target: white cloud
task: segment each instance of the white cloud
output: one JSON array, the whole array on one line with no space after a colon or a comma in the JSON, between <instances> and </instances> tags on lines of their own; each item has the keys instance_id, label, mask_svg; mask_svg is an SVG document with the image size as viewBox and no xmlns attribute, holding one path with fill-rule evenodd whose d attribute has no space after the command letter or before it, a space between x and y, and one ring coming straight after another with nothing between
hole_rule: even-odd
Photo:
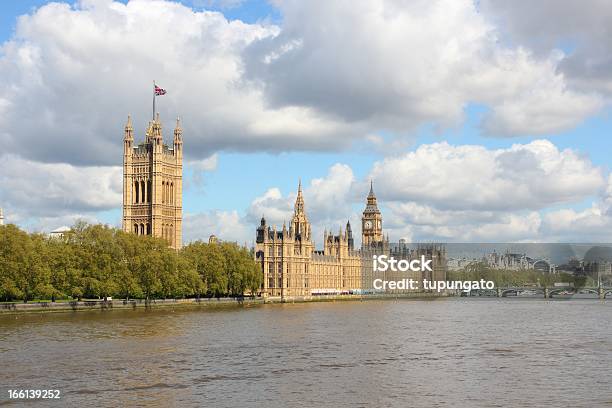
<instances>
[{"instance_id":1,"label":"white cloud","mask_svg":"<svg viewBox=\"0 0 612 408\"><path fill-rule=\"evenodd\" d=\"M270 108L259 90L243 82L241 52L247 44L278 32L278 27L266 24L245 24L238 20L229 21L218 12L198 12L175 2L133 0L126 5L117 1L83 1L72 7L64 3L50 3L19 19L15 36L3 45L0 54L0 84L4 90L0 102L0 141L7 152L38 161L91 165L117 164L121 156L123 123L128 113L133 113L136 140L142 139L146 123L151 117L152 79L167 90L167 95L158 98L157 107L166 126L164 132L167 139L171 139L172 119L180 114L183 119L186 160L200 160L221 149L244 151L321 150L342 147L359 134L353 125L327 119L308 107Z\"/></svg>"},{"instance_id":2,"label":"white cloud","mask_svg":"<svg viewBox=\"0 0 612 408\"><path fill-rule=\"evenodd\" d=\"M38 216L40 224L91 216L98 211L120 208L122 128L127 112L133 114L137 140L141 138L150 113L152 78L169 91L157 101L164 123L165 138L171 137L171 117L183 116L186 164L196 172L213 171L218 166L217 150L258 151L333 151L361 141L396 152L410 144L412 131L424 123L442 129L462 123L465 106L473 101L488 107L481 129L493 136L554 133L573 127L603 107L605 89L612 89L608 65L610 30L606 29L607 4L597 1L590 11L577 10L567 2L539 2L532 11L495 8L511 15L511 24L481 1L483 14L471 0L402 1L398 0L358 0L351 3L289 0L276 2L283 15L282 25L228 21L221 13L196 11L174 2L133 0L126 4L105 0L86 0L73 5L52 2L19 19L16 34L0 48L0 143L4 147L0 160L0 202L16 221ZM384 159L371 170L381 201L391 208L384 223L400 236L486 237L499 228L510 237L571 236L572 231L595 231L611 217L612 192L586 210L561 209L540 214L536 211L598 195L604 187L603 171L571 149L560 150L547 140L495 150L477 146L424 145L409 153ZM273 187L252 202L244 217L232 210L186 216L195 227L186 227L186 237L207 238L208 231L228 240L250 238L262 213L279 226L290 219L295 192L285 196ZM363 200L363 183L357 181L349 165L336 164L324 178L304 186L307 210L316 229L343 226L347 217L357 220L350 203ZM540 18L559 4L559 18L570 18L576 13L578 45L575 52L553 50L563 35L555 21ZM508 33L521 41L500 41Z\"/></svg>"},{"instance_id":3,"label":"white cloud","mask_svg":"<svg viewBox=\"0 0 612 408\"><path fill-rule=\"evenodd\" d=\"M303 184L303 192L305 203L305 211L313 227L313 236L316 241L321 241L324 229L332 230L335 234L340 227L345 228L346 222L350 217L355 232L357 219L351 208L353 189L355 179L351 168L345 164L337 163L330 167L327 176L320 178L312 179L308 185ZM297 185L295 190L284 196L278 188L270 188L261 196L254 199L247 211L245 222L253 226L253 230L263 215L269 226L276 226L279 230L285 222L288 227L293 213L297 190Z\"/></svg>"},{"instance_id":4,"label":"white cloud","mask_svg":"<svg viewBox=\"0 0 612 408\"><path fill-rule=\"evenodd\" d=\"M484 104L491 109L483 124L484 131L495 136L508 136L526 134L547 134L571 128L600 109L603 102L599 95L568 89L564 75L556 71L564 56L557 51L545 55L533 54L528 48L504 46L500 43L498 30L480 11L473 0L421 0L409 2L398 0L359 0L348 3L340 1L308 1L287 0L278 2L283 15L282 28L274 35L260 38L245 48L246 76L262 86L271 105L275 107L306 106L345 121L364 124L371 132L382 129L405 133L424 123L431 123L441 128L457 125L462 121L464 107L471 102Z\"/></svg>"},{"instance_id":5,"label":"white cloud","mask_svg":"<svg viewBox=\"0 0 612 408\"><path fill-rule=\"evenodd\" d=\"M330 167L327 176L320 178L312 179L309 185L303 185L303 192L305 203L305 209L310 221L315 224L336 223L341 219L345 220L351 212L351 189L355 180L352 170L348 165L337 163ZM283 222L290 222L297 193L297 184L295 191L290 192L287 196L283 196L279 188L269 188L265 194L253 200L247 212L249 219L253 222L258 221L263 214L269 224L281 226Z\"/></svg>"},{"instance_id":6,"label":"white cloud","mask_svg":"<svg viewBox=\"0 0 612 408\"><path fill-rule=\"evenodd\" d=\"M137 135L141 137L150 113L152 78L169 91L157 101L170 137L171 118L179 114L184 118L186 156L190 160L200 160L219 150L258 151L312 150L323 151L342 149L384 128L405 139L419 124L432 123L441 129L461 123L464 106L471 102L486 104L491 110L482 127L493 135L552 133L575 125L602 107L600 96L569 88L558 68L565 58L561 53L533 54L526 48L503 47L498 41L499 31L469 0L447 0L404 2L397 0L357 0L348 7L342 2L305 2L289 0L278 2L283 18L281 27L269 23L247 24L238 20L228 21L220 12L197 12L176 2L133 0L127 3L88 0L76 4L50 3L19 19L15 35L1 47L0 56L0 140L6 152L37 161L90 165L116 165L120 156L122 123L128 112L133 114Z\"/></svg>"},{"instance_id":7,"label":"white cloud","mask_svg":"<svg viewBox=\"0 0 612 408\"><path fill-rule=\"evenodd\" d=\"M385 223L394 239L407 235L418 241L429 240L463 242L509 242L541 239L540 229L541 223L540 213L533 211L487 211L465 210L443 210L413 202L405 203L392 202L387 205L389 211L384 214Z\"/></svg>"},{"instance_id":8,"label":"white cloud","mask_svg":"<svg viewBox=\"0 0 612 408\"><path fill-rule=\"evenodd\" d=\"M346 220L351 212L352 190L355 179L352 169L348 165L338 163L331 166L326 177L313 179L304 194L313 221L322 224L328 223L334 226L338 224L342 225L346 224Z\"/></svg>"},{"instance_id":9,"label":"white cloud","mask_svg":"<svg viewBox=\"0 0 612 408\"><path fill-rule=\"evenodd\" d=\"M587 237L594 242L603 241L608 242L612 240L612 217L606 214L598 204L595 204L591 207L580 211L572 209L562 209L550 212L545 215L543 228L548 235L553 237L558 240L564 240L570 242L578 237L582 238Z\"/></svg>"},{"instance_id":10,"label":"white cloud","mask_svg":"<svg viewBox=\"0 0 612 408\"><path fill-rule=\"evenodd\" d=\"M382 197L392 201L411 201L427 204L441 209L490 211L540 209L553 204L579 202L589 196L597 195L605 184L602 169L594 166L589 160L570 149L560 150L548 140L539 140L526 144L518 144L506 149L489 150L484 147L471 145L452 146L445 142L419 146L415 151L396 157L389 157L375 164L370 175L375 181Z\"/></svg>"},{"instance_id":11,"label":"white cloud","mask_svg":"<svg viewBox=\"0 0 612 408\"><path fill-rule=\"evenodd\" d=\"M374 165L370 175L374 179L379 201L388 209L384 214L385 226L395 240L405 235L417 240L463 241L472 242L511 241L592 242L612 240L612 174L605 178L603 169L593 165L589 159L570 149L560 150L549 141L540 140L525 144L517 144L505 149L487 149L481 146L451 146L447 142L419 146L416 150L399 156L389 157ZM591 199L593 204L590 208L578 210L571 207Z\"/></svg>"},{"instance_id":12,"label":"white cloud","mask_svg":"<svg viewBox=\"0 0 612 408\"><path fill-rule=\"evenodd\" d=\"M593 92L580 92L568 88L564 74L557 73L558 65L562 60L560 56L551 58L544 63L530 67L530 71L516 72L521 77L522 86L515 88L513 94L495 103L491 113L485 117L482 127L486 134L500 136L509 136L531 134L552 134L573 128L586 118L598 112L604 105L603 99ZM530 75L529 79L525 80L524 75ZM511 75L507 75L506 80L511 79ZM528 66L528 60L523 63Z\"/></svg>"},{"instance_id":13,"label":"white cloud","mask_svg":"<svg viewBox=\"0 0 612 408\"><path fill-rule=\"evenodd\" d=\"M608 178L608 184L606 190L601 199L592 203L591 207L582 210L568 209L559 209L546 213L543 220L543 233L553 238L554 240L571 242L577 238L592 242L612 242L612 173Z\"/></svg>"},{"instance_id":14,"label":"white cloud","mask_svg":"<svg viewBox=\"0 0 612 408\"><path fill-rule=\"evenodd\" d=\"M283 222L290 222L295 196L284 197L279 189L275 187L269 189L261 196L255 198L247 211L248 218L255 226L261 217L265 217L268 224L272 226L273 225L281 226Z\"/></svg>"},{"instance_id":15,"label":"white cloud","mask_svg":"<svg viewBox=\"0 0 612 408\"><path fill-rule=\"evenodd\" d=\"M209 212L194 214L185 214L183 225L183 241L186 243L197 240L207 241L210 235L215 235L220 239L227 241L235 241L241 245L245 243L250 244L253 239L255 232L255 226L247 224L237 211L224 211L214 210Z\"/></svg>"},{"instance_id":16,"label":"white cloud","mask_svg":"<svg viewBox=\"0 0 612 408\"><path fill-rule=\"evenodd\" d=\"M122 167L76 167L66 164L44 164L22 159L12 155L0 156L0 202L19 220L31 217L52 217L83 213L88 213L120 207L122 202Z\"/></svg>"},{"instance_id":17,"label":"white cloud","mask_svg":"<svg viewBox=\"0 0 612 408\"><path fill-rule=\"evenodd\" d=\"M608 0L591 0L586 3L569 0L540 0L536 2L493 0L480 0L480 9L486 17L496 24L502 34L502 40L509 43L519 44L528 47L539 54L547 54L552 49L563 47L568 50L568 55L560 62L558 70L565 75L568 82L579 89L612 94L612 29L609 23L612 19L612 9Z\"/></svg>"},{"instance_id":18,"label":"white cloud","mask_svg":"<svg viewBox=\"0 0 612 408\"><path fill-rule=\"evenodd\" d=\"M218 155L215 153L210 156L200 160L191 160L186 162L184 169L191 169L193 172L191 180L187 179L184 180L183 188L187 191L193 186L200 188L204 187L204 173L216 171L218 164ZM194 183L192 185L190 181Z\"/></svg>"},{"instance_id":19,"label":"white cloud","mask_svg":"<svg viewBox=\"0 0 612 408\"><path fill-rule=\"evenodd\" d=\"M540 141L525 145L516 145L508 149L490 150L468 146L453 147L446 144L423 145L418 149L439 150L443 159L436 161L427 155L417 160L412 156L409 161L420 171L420 179L400 166L394 167L393 174L380 173L380 164L373 170L376 192L383 215L384 229L394 242L401 238L417 241L468 242L592 242L612 240L612 175L608 176L607 187L599 170L572 151L559 151L549 142ZM320 244L324 228L334 233L350 219L356 244L360 242L360 222L367 182L355 180L352 169L347 165L339 163L331 166L326 177L312 180L303 186L306 212L313 226L313 239ZM251 242L261 216L265 216L268 225L282 228L283 222L290 223L296 195L295 190L284 196L279 188L273 187L254 199L243 217L234 211L216 211L188 216L185 223L187 239L204 238L213 233L224 239ZM571 197L580 198L579 193L584 186L583 181L589 186L586 192L594 194L592 207L584 210L565 208L550 210L550 206L556 206ZM387 189L405 186L412 181L416 187L434 185L444 193L440 196L420 197L410 191L397 195ZM468 169L468 179L464 182L466 164L484 162L490 167ZM497 191L474 198L474 193L482 185ZM542 184L552 184L554 177L549 172L559 175L558 186L550 185L545 189ZM532 194L538 205L520 200ZM427 163L440 171L432 174L428 166L418 167ZM510 162L516 167L514 172L507 170ZM476 185L470 186L469 180L473 180Z\"/></svg>"},{"instance_id":20,"label":"white cloud","mask_svg":"<svg viewBox=\"0 0 612 408\"><path fill-rule=\"evenodd\" d=\"M203 172L209 172L213 171L217 169L218 161L218 154L214 154L206 158L199 160L194 160L187 162L187 165L191 167L193 170Z\"/></svg>"}]
</instances>

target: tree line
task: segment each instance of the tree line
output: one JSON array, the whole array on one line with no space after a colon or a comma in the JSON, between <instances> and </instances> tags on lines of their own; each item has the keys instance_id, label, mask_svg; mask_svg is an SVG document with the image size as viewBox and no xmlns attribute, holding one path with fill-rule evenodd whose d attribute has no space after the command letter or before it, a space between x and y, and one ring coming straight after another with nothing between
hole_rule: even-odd
<instances>
[{"instance_id":1,"label":"tree line","mask_svg":"<svg viewBox=\"0 0 612 408\"><path fill-rule=\"evenodd\" d=\"M178 251L171 249L163 239L126 233L118 229L102 225L92 225L78 221L71 229L60 237L49 237L42 234L28 233L13 225L0 226L0 301L27 301L35 299L93 299L111 297L126 299L138 299L242 296L246 294L256 294L261 286L261 272L250 251L233 243L206 243L198 241L189 244Z\"/></svg>"}]
</instances>

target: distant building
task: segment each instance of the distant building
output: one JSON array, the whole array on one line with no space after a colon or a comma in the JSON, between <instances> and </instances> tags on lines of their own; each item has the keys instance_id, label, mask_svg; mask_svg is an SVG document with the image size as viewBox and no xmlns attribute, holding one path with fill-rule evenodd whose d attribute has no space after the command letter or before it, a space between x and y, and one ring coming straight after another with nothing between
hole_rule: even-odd
<instances>
[{"instance_id":1,"label":"distant building","mask_svg":"<svg viewBox=\"0 0 612 408\"><path fill-rule=\"evenodd\" d=\"M538 260L533 263L533 269L539 272L546 273L556 273L556 266L547 260L543 259L539 260Z\"/></svg>"},{"instance_id":2,"label":"distant building","mask_svg":"<svg viewBox=\"0 0 612 408\"><path fill-rule=\"evenodd\" d=\"M129 116L124 132L123 187L123 217L122 224L124 232L132 232L138 235L149 235L166 239L171 247L178 249L182 246L182 179L183 151L182 130L178 118L174 132L173 145L169 147L163 142L162 127L158 114L154 120L150 122L146 131L145 141L135 146L134 142L132 122Z\"/></svg>"},{"instance_id":3,"label":"distant building","mask_svg":"<svg viewBox=\"0 0 612 408\"><path fill-rule=\"evenodd\" d=\"M494 269L519 270L533 269L543 273L556 273L556 265L552 264L548 259L535 259L524 254L518 253L513 253L508 251L504 253L499 253L495 251L488 254L484 259L488 266Z\"/></svg>"},{"instance_id":4,"label":"distant building","mask_svg":"<svg viewBox=\"0 0 612 408\"><path fill-rule=\"evenodd\" d=\"M464 258L450 258L448 261L448 270L451 270L456 271L465 269L466 267L470 265L478 262L478 260L477 259L462 257Z\"/></svg>"},{"instance_id":5,"label":"distant building","mask_svg":"<svg viewBox=\"0 0 612 408\"><path fill-rule=\"evenodd\" d=\"M583 266L584 274L592 277L592 278L601 282L607 282L612 281L612 248L604 246L594 246L586 252L583 261Z\"/></svg>"},{"instance_id":6,"label":"distant building","mask_svg":"<svg viewBox=\"0 0 612 408\"><path fill-rule=\"evenodd\" d=\"M49 232L48 236L51 238L63 238L66 234L67 233L71 231L71 228L67 226L62 226L50 232Z\"/></svg>"},{"instance_id":7,"label":"distant building","mask_svg":"<svg viewBox=\"0 0 612 408\"><path fill-rule=\"evenodd\" d=\"M0 206L0 226L3 225L4 225L4 217L2 208Z\"/></svg>"},{"instance_id":8,"label":"distant building","mask_svg":"<svg viewBox=\"0 0 612 408\"><path fill-rule=\"evenodd\" d=\"M373 280L382 276L380 272L373 273L372 256L381 254L402 256L404 258L417 258L422 255L433 260L433 272L409 272L385 273L384 278L388 280L415 279L446 280L446 264L445 251L437 247L425 245L413 250L407 248L405 243L391 248L388 237L384 237L382 226L382 215L377 205L377 200L371 183L366 206L362 216L362 249L355 249L351 223L347 222L345 229L340 228L337 235L325 230L323 238L323 250L315 250L310 224L306 212L301 183L299 183L292 220L288 227L284 224L280 230L268 225L264 216L256 232L255 259L261 265L263 277L262 294L266 296L294 297L333 294L354 294L374 292Z\"/></svg>"},{"instance_id":9,"label":"distant building","mask_svg":"<svg viewBox=\"0 0 612 408\"><path fill-rule=\"evenodd\" d=\"M532 269L534 260L524 254L507 252L503 253L498 253L494 251L485 258L489 267L496 269L504 269L513 270L528 269Z\"/></svg>"},{"instance_id":10,"label":"distant building","mask_svg":"<svg viewBox=\"0 0 612 408\"><path fill-rule=\"evenodd\" d=\"M561 272L579 276L584 274L583 265L581 261L574 257L570 259L567 263L557 266L556 270L561 273Z\"/></svg>"}]
</instances>

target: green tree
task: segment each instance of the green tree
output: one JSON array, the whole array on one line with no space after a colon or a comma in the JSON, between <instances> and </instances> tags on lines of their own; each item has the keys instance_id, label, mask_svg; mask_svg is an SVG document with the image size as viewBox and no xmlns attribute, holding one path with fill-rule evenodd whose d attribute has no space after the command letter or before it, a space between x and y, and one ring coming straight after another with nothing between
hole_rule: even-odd
<instances>
[{"instance_id":1,"label":"green tree","mask_svg":"<svg viewBox=\"0 0 612 408\"><path fill-rule=\"evenodd\" d=\"M222 249L219 244L209 244L198 241L187 245L183 250L186 257L192 262L205 285L208 294L219 297L227 295L228 287L228 275L225 273L226 263Z\"/></svg>"},{"instance_id":2,"label":"green tree","mask_svg":"<svg viewBox=\"0 0 612 408\"><path fill-rule=\"evenodd\" d=\"M229 295L240 296L250 292L257 293L261 284L261 273L250 252L232 243L210 244L195 242L178 251L168 248L166 240L126 233L117 229L102 225L91 225L80 221L61 237L49 238L39 234L29 234L12 225L0 226L0 300L11 300L52 299L70 296L77 299L84 297L102 298L108 296L130 298L185 297L207 295L220 297Z\"/></svg>"}]
</instances>

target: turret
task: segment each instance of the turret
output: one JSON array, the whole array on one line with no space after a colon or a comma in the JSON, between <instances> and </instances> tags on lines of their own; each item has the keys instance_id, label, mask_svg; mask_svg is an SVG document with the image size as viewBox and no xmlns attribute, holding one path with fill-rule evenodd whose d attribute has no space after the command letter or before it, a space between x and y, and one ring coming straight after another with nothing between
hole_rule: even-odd
<instances>
[{"instance_id":1,"label":"turret","mask_svg":"<svg viewBox=\"0 0 612 408\"><path fill-rule=\"evenodd\" d=\"M174 142L173 140L174 148L174 152L177 158L182 157L182 147L183 143L182 136L182 129L180 123L180 119L181 118L177 117L176 122L176 126L174 130Z\"/></svg>"},{"instance_id":2,"label":"turret","mask_svg":"<svg viewBox=\"0 0 612 408\"><path fill-rule=\"evenodd\" d=\"M131 115L128 115L127 121L124 130L124 146L123 169L123 212L122 227L125 232L132 231L132 223L126 222L126 219L131 216L132 212L131 207L135 200L133 195L134 181L132 177L133 169L132 165L134 152L134 147L133 129Z\"/></svg>"},{"instance_id":3,"label":"turret","mask_svg":"<svg viewBox=\"0 0 612 408\"><path fill-rule=\"evenodd\" d=\"M346 231L348 243L348 247L351 252L354 248L354 241L352 233L351 225L350 224L350 220L348 220L346 226Z\"/></svg>"},{"instance_id":4,"label":"turret","mask_svg":"<svg viewBox=\"0 0 612 408\"><path fill-rule=\"evenodd\" d=\"M151 143L153 136L153 122L151 121L149 121L145 133L145 143L147 144Z\"/></svg>"},{"instance_id":5,"label":"turret","mask_svg":"<svg viewBox=\"0 0 612 408\"><path fill-rule=\"evenodd\" d=\"M263 243L265 239L266 225L266 221L263 214L260 223L260 225L257 229L256 242L259 243Z\"/></svg>"},{"instance_id":6,"label":"turret","mask_svg":"<svg viewBox=\"0 0 612 408\"><path fill-rule=\"evenodd\" d=\"M124 153L125 155L129 154L131 155L132 154L133 142L134 142L133 135L133 128L132 124L131 115L128 115L127 123L126 124L124 130Z\"/></svg>"},{"instance_id":7,"label":"turret","mask_svg":"<svg viewBox=\"0 0 612 408\"><path fill-rule=\"evenodd\" d=\"M152 133L151 137L155 142L155 144L161 148L161 147L163 143L162 131L162 127L159 115L159 113L157 113L155 119L152 124Z\"/></svg>"},{"instance_id":8,"label":"turret","mask_svg":"<svg viewBox=\"0 0 612 408\"><path fill-rule=\"evenodd\" d=\"M0 208L0 226L3 225L4 225L4 217L2 208Z\"/></svg>"}]
</instances>

